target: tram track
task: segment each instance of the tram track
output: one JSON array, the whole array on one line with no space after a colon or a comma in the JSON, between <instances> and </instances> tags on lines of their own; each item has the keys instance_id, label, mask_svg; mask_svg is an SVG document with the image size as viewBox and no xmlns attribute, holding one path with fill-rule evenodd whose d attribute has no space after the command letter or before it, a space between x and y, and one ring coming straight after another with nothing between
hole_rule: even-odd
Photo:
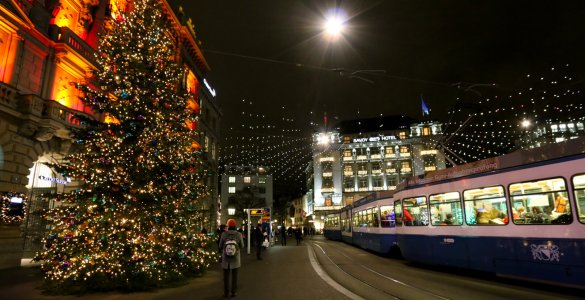
<instances>
[{"instance_id":1,"label":"tram track","mask_svg":"<svg viewBox=\"0 0 585 300\"><path fill-rule=\"evenodd\" d=\"M434 299L449 300L451 299L430 290L412 285L373 269L359 262L345 253L340 247L331 245L330 243L318 242L311 242L313 250L318 249L322 255L321 257L327 260L336 271L348 276L340 279L346 283L348 277L373 290L367 291L353 292L360 295L367 294L367 299L388 299L389 297L393 299Z\"/></svg>"}]
</instances>

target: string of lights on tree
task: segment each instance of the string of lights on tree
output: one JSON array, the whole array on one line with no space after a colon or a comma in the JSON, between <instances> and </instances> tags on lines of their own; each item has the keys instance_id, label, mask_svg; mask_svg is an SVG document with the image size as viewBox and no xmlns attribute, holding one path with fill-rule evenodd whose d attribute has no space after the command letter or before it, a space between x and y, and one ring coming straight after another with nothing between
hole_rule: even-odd
<instances>
[{"instance_id":1,"label":"string of lights on tree","mask_svg":"<svg viewBox=\"0 0 585 300\"><path fill-rule=\"evenodd\" d=\"M26 195L20 193L16 193L8 192L0 195L0 224L20 224L24 219L26 215L26 208L28 201Z\"/></svg>"},{"instance_id":2,"label":"string of lights on tree","mask_svg":"<svg viewBox=\"0 0 585 300\"><path fill-rule=\"evenodd\" d=\"M197 129L198 107L194 100L198 96L180 92L178 86L185 70L174 61L176 56L173 31L159 0L134 0L131 11L120 14L110 22L101 38L97 57L98 71L94 72L96 86L79 84L78 88L83 92L83 102L93 110L107 116L107 122L78 116L83 127L74 133L76 153L68 156L64 165L54 166L62 175L82 182L82 189L64 197L59 206L44 215L53 224L43 249L34 259L42 262L42 269L45 274L45 289L57 293L80 293L98 290L141 290L165 285L203 273L218 257L212 249L213 242L205 235L198 234L197 223L202 219L201 200L209 195L209 189L202 184L207 173L199 157L201 150Z\"/></svg>"},{"instance_id":3,"label":"string of lights on tree","mask_svg":"<svg viewBox=\"0 0 585 300\"><path fill-rule=\"evenodd\" d=\"M571 64L558 67L550 67L537 75L527 74L521 82L523 87L512 91L494 88L474 93L463 93L454 107L449 111L450 121L446 125L444 140L451 139L444 154L457 164L480 160L509 153L517 149L535 147L585 134L584 121L584 96L581 91L584 81L574 76Z\"/></svg>"}]
</instances>

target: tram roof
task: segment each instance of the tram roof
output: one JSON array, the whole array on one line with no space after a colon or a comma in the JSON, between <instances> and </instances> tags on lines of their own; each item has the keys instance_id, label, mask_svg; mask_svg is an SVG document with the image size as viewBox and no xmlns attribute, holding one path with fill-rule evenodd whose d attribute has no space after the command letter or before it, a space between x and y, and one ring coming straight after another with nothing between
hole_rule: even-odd
<instances>
[{"instance_id":1,"label":"tram roof","mask_svg":"<svg viewBox=\"0 0 585 300\"><path fill-rule=\"evenodd\" d=\"M578 138L530 149L521 149L505 155L494 157L449 168L426 173L427 174L410 177L399 184L396 190L401 190L411 186L425 184L442 181L500 170L543 162L550 160L585 154L585 137Z\"/></svg>"}]
</instances>

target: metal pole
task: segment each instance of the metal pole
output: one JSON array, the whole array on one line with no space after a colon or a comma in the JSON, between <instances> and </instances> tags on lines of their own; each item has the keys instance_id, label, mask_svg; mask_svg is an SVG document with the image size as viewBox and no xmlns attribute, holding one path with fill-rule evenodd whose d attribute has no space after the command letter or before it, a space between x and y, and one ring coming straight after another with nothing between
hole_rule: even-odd
<instances>
[{"instance_id":1,"label":"metal pole","mask_svg":"<svg viewBox=\"0 0 585 300\"><path fill-rule=\"evenodd\" d=\"M248 236L247 243L247 254L250 254L251 233L250 226L250 210L248 209L246 209L247 217L247 226L248 230L247 231Z\"/></svg>"}]
</instances>

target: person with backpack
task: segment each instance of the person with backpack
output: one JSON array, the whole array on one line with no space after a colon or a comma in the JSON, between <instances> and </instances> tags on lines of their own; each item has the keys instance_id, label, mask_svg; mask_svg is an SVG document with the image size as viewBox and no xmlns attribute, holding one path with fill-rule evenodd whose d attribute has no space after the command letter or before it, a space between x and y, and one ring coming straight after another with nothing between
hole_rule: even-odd
<instances>
[{"instance_id":1,"label":"person with backpack","mask_svg":"<svg viewBox=\"0 0 585 300\"><path fill-rule=\"evenodd\" d=\"M237 290L237 284L238 270L241 265L240 252L244 247L242 236L236 229L236 221L233 219L228 219L227 224L228 230L222 233L219 245L219 249L222 249L222 258L221 265L223 269L224 289L224 297L228 297L230 293L229 285L230 277L231 272L231 295L232 297L236 296Z\"/></svg>"}]
</instances>

